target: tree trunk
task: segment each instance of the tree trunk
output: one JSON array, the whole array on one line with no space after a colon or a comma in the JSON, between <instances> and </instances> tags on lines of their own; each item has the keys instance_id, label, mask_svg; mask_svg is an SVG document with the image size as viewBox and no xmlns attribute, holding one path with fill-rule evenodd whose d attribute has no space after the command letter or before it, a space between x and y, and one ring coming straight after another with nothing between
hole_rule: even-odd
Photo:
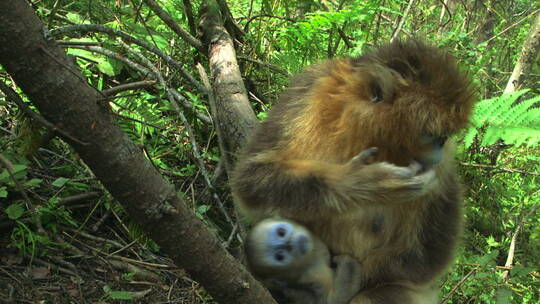
<instances>
[{"instance_id":1,"label":"tree trunk","mask_svg":"<svg viewBox=\"0 0 540 304\"><path fill-rule=\"evenodd\" d=\"M540 13L537 13L535 20L532 22L530 31L528 37L524 43L519 57L507 84L504 90L504 93L509 93L521 89L526 82L526 79L531 70L540 50Z\"/></svg>"},{"instance_id":2,"label":"tree trunk","mask_svg":"<svg viewBox=\"0 0 540 304\"><path fill-rule=\"evenodd\" d=\"M249 133L258 123L254 112L249 102L246 91L237 62L233 42L224 27L219 7L215 0L209 0L202 3L200 16L203 42L208 46L210 68L216 100L215 111L218 131L222 137L225 151L222 151L229 173L234 162L234 156L238 149L242 147Z\"/></svg>"},{"instance_id":3,"label":"tree trunk","mask_svg":"<svg viewBox=\"0 0 540 304\"><path fill-rule=\"evenodd\" d=\"M78 141L71 144L105 187L124 207L131 217L139 223L143 229L174 261L178 266L183 268L196 280L220 303L274 303L265 289L221 246L218 238L208 230L206 226L189 211L172 186L165 181L119 127L108 107L100 102L103 97L97 90L91 87L51 38L26 1L0 0L0 63L46 119Z\"/></svg>"}]
</instances>

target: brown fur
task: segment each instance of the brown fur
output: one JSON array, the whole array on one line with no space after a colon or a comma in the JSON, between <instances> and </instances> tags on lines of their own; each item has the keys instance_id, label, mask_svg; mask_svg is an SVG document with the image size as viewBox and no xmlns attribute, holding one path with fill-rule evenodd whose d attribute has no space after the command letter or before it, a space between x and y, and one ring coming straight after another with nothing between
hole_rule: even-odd
<instances>
[{"instance_id":1,"label":"brown fur","mask_svg":"<svg viewBox=\"0 0 540 304\"><path fill-rule=\"evenodd\" d=\"M474 99L470 84L449 54L416 41L392 43L357 58L333 60L310 67L302 74L296 77L250 140L238 163L232 178L232 187L239 209L253 221L275 215L295 220L304 225L327 244L333 254L347 254L356 257L362 264L363 291L350 303L432 303L432 292L427 288L449 263L460 230L461 210L460 187L452 164L453 148L451 143L444 144L442 162L425 162L421 172L408 165L415 161L422 162L442 149L429 139L449 137L466 126ZM355 156L371 147L377 147L379 152L371 157L372 163Z\"/></svg>"}]
</instances>

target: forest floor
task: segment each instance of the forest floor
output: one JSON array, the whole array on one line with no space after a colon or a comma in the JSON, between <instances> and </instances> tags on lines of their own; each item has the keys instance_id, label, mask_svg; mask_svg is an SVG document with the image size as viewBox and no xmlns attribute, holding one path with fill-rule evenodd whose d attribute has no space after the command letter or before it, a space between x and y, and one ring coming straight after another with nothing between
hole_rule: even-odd
<instances>
[{"instance_id":1,"label":"forest floor","mask_svg":"<svg viewBox=\"0 0 540 304\"><path fill-rule=\"evenodd\" d=\"M76 229L62 226L48 237L48 244L40 243L39 252L32 258L23 258L19 249L8 246L14 236L9 233L13 228L14 222L0 222L0 303L33 303L37 304L60 303L102 304L109 303L214 303L204 290L197 283L190 279L167 258L156 254L142 246L138 241L125 241L127 228L117 225L119 221L100 221L89 223L82 228ZM35 240L39 242L40 235L34 234Z\"/></svg>"}]
</instances>

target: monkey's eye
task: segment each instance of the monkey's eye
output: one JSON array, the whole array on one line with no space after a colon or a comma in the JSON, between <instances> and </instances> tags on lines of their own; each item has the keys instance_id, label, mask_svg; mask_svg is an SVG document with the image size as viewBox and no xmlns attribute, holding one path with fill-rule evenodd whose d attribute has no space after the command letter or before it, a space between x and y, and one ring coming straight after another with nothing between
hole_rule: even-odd
<instances>
[{"instance_id":1,"label":"monkey's eye","mask_svg":"<svg viewBox=\"0 0 540 304\"><path fill-rule=\"evenodd\" d=\"M285 236L287 231L286 230L284 227L279 227L276 232L279 237L283 237Z\"/></svg>"},{"instance_id":2,"label":"monkey's eye","mask_svg":"<svg viewBox=\"0 0 540 304\"><path fill-rule=\"evenodd\" d=\"M375 103L378 103L383 101L384 100L383 96L383 92L382 89L378 83L373 83L371 87L371 101Z\"/></svg>"}]
</instances>

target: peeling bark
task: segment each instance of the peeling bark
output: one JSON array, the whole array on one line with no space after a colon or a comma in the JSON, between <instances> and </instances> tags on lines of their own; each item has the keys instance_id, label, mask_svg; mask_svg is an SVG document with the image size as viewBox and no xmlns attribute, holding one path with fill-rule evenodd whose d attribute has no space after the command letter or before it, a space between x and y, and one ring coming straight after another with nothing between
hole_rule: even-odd
<instances>
[{"instance_id":1,"label":"peeling bark","mask_svg":"<svg viewBox=\"0 0 540 304\"><path fill-rule=\"evenodd\" d=\"M216 97L216 116L217 126L222 136L225 150L223 153L229 172L232 165L236 151L243 145L249 133L258 123L254 112L249 102L244 84L242 80L236 57L233 41L223 25L223 19L221 15L219 6L215 0L208 0L202 5L200 17L203 42L208 48L211 77L213 82L212 86Z\"/></svg>"},{"instance_id":2,"label":"peeling bark","mask_svg":"<svg viewBox=\"0 0 540 304\"><path fill-rule=\"evenodd\" d=\"M220 303L274 303L266 291L221 245L219 240L185 205L172 186L165 181L119 127L108 107L99 103L103 96L89 85L59 47L50 38L43 25L26 1L0 0L0 63L46 119L65 131L78 141L70 143L104 186L124 207L131 217L139 223L144 231L171 257L178 266L183 268L196 280Z\"/></svg>"}]
</instances>

